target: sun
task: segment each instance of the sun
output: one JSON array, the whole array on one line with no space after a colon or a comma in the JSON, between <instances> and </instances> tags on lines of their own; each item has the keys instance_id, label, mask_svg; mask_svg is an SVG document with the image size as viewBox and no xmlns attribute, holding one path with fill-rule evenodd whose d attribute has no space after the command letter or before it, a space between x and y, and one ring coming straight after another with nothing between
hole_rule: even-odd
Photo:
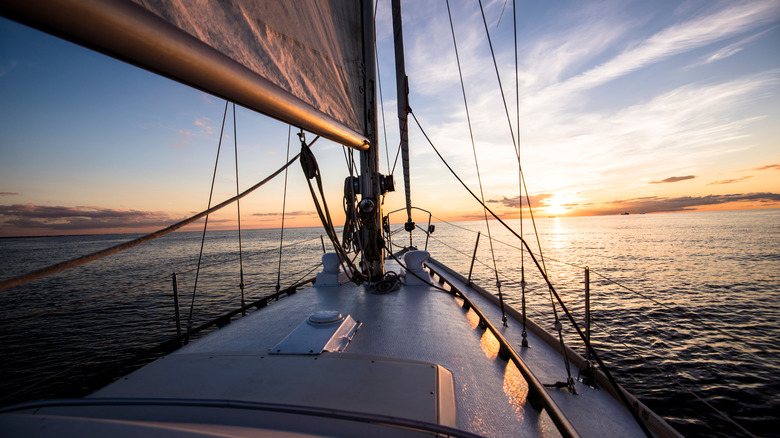
<instances>
[{"instance_id":1,"label":"sun","mask_svg":"<svg viewBox=\"0 0 780 438\"><path fill-rule=\"evenodd\" d=\"M563 194L556 194L542 201L543 205L542 207L545 213L551 216L556 216L565 215L571 213L572 208L575 203L575 200L572 196Z\"/></svg>"}]
</instances>

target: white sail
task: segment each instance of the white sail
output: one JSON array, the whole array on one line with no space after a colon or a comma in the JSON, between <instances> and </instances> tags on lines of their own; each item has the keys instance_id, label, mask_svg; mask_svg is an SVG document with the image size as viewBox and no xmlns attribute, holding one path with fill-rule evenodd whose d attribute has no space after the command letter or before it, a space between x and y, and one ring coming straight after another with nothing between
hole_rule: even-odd
<instances>
[{"instance_id":1,"label":"white sail","mask_svg":"<svg viewBox=\"0 0 780 438\"><path fill-rule=\"evenodd\" d=\"M229 2L165 0L42 0L37 2L11 1L0 3L0 14L133 63L351 147L365 149L368 137L365 118L366 80L364 41L364 2L314 0L273 2L240 0Z\"/></svg>"},{"instance_id":2,"label":"white sail","mask_svg":"<svg viewBox=\"0 0 780 438\"><path fill-rule=\"evenodd\" d=\"M133 0L140 5L304 101L358 132L364 132L363 107L363 61L361 9L361 2L312 0L260 1L241 0L229 2L170 0Z\"/></svg>"}]
</instances>

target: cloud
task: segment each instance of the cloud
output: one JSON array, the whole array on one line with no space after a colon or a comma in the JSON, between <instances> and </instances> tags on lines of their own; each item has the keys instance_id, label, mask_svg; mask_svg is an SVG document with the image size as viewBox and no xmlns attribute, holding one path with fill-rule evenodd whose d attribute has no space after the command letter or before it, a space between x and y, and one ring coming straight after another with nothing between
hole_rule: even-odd
<instances>
[{"instance_id":1,"label":"cloud","mask_svg":"<svg viewBox=\"0 0 780 438\"><path fill-rule=\"evenodd\" d=\"M519 196L509 197L504 196L502 199L494 199L486 201L486 203L499 203L506 207L513 208L517 208L519 205ZM543 201L552 197L552 194L541 194L530 196L531 203L531 207L535 208L542 204L542 200ZM526 197L523 197L522 202L524 207L528 205L528 201Z\"/></svg>"},{"instance_id":2,"label":"cloud","mask_svg":"<svg viewBox=\"0 0 780 438\"><path fill-rule=\"evenodd\" d=\"M710 14L698 17L685 22L670 26L664 29L610 60L562 84L563 88L569 91L589 89L618 78L646 66L678 54L742 33L761 24L770 22L778 17L778 2L769 0L734 4Z\"/></svg>"},{"instance_id":3,"label":"cloud","mask_svg":"<svg viewBox=\"0 0 780 438\"><path fill-rule=\"evenodd\" d=\"M178 132L180 138L179 142L173 144L174 149L175 148L180 148L185 146L189 144L190 142L190 138L192 137L192 133L188 130L180 129Z\"/></svg>"},{"instance_id":4,"label":"cloud","mask_svg":"<svg viewBox=\"0 0 780 438\"><path fill-rule=\"evenodd\" d=\"M749 176L744 176L740 178L715 181L708 183L708 185L713 185L730 184L740 182L753 177L751 176L753 175L747 175Z\"/></svg>"},{"instance_id":5,"label":"cloud","mask_svg":"<svg viewBox=\"0 0 780 438\"><path fill-rule=\"evenodd\" d=\"M28 204L17 204L8 206L0 206L0 224L4 227L26 230L31 233L35 230L67 231L83 231L101 229L136 229L165 226L171 224L174 220L167 213L135 210L124 210L87 206L66 207L62 206L43 206Z\"/></svg>"},{"instance_id":6,"label":"cloud","mask_svg":"<svg viewBox=\"0 0 780 438\"><path fill-rule=\"evenodd\" d=\"M632 189L672 174L684 175L699 171L724 156L748 145L756 124L768 117L761 109L780 83L780 70L771 70L735 77L714 76L694 82L675 76L668 81L647 83L645 77L633 87L637 92L609 94L611 85L622 87L636 80L631 73L669 66L663 63L676 55L696 55L715 44L742 38L742 44L758 38L760 27L777 20L780 10L777 2L763 0L754 2L721 2L704 5L704 12L681 9L666 19L675 22L646 31L664 20L655 17L630 17L620 7L584 6L571 11L547 31L543 29L520 52L520 141L526 176L537 193L603 192L605 180L614 188ZM407 43L411 48L407 66L413 87L414 109L427 134L443 152L449 163L471 187L477 186L472 154L446 10L440 15L426 2L413 6L423 10L429 32L418 34ZM495 79L480 17L452 11L480 166L491 171L481 174L486 193L508 193L516 182L506 176L518 170L500 96L496 92ZM511 46L497 54L505 87L515 81L508 77L514 69ZM413 144L427 143L415 127L411 133ZM412 154L431 155L428 148L419 148ZM514 101L509 99L510 113L515 113ZM499 16L501 4L496 4L495 18ZM648 179L637 179L641 174L650 175ZM479 23L470 28L464 22ZM743 38L750 31L754 37Z\"/></svg>"},{"instance_id":7,"label":"cloud","mask_svg":"<svg viewBox=\"0 0 780 438\"><path fill-rule=\"evenodd\" d=\"M292 212L285 212L284 215L287 216L312 216L317 213L313 211L294 211ZM281 218L282 214L281 212L273 212L269 213L254 213L253 216L260 217L277 217Z\"/></svg>"},{"instance_id":8,"label":"cloud","mask_svg":"<svg viewBox=\"0 0 780 438\"><path fill-rule=\"evenodd\" d=\"M207 117L203 116L194 121L192 124L201 128L201 132L204 136L208 137L214 134L216 130L216 128L210 125L211 119Z\"/></svg>"},{"instance_id":9,"label":"cloud","mask_svg":"<svg viewBox=\"0 0 780 438\"><path fill-rule=\"evenodd\" d=\"M460 221L465 221L484 220L485 216L483 212L478 213L465 213L453 216L451 220ZM492 217L488 212L488 219L492 219Z\"/></svg>"},{"instance_id":10,"label":"cloud","mask_svg":"<svg viewBox=\"0 0 780 438\"><path fill-rule=\"evenodd\" d=\"M687 180L696 178L696 176L694 175L688 175L686 176L676 176L667 178L663 180L650 182L650 184L671 183Z\"/></svg>"},{"instance_id":11,"label":"cloud","mask_svg":"<svg viewBox=\"0 0 780 438\"><path fill-rule=\"evenodd\" d=\"M17 192L0 192L0 196L17 196L20 194Z\"/></svg>"},{"instance_id":12,"label":"cloud","mask_svg":"<svg viewBox=\"0 0 780 438\"><path fill-rule=\"evenodd\" d=\"M780 170L780 164L770 164L772 165L768 165L756 168L751 170L759 171L770 170Z\"/></svg>"},{"instance_id":13,"label":"cloud","mask_svg":"<svg viewBox=\"0 0 780 438\"><path fill-rule=\"evenodd\" d=\"M613 201L605 204L603 208L582 209L577 213L588 215L602 215L619 214L623 212L638 213L647 213L693 211L700 207L743 202L757 202L767 206L780 205L780 193L757 193L677 197L673 198L665 198L653 196Z\"/></svg>"},{"instance_id":14,"label":"cloud","mask_svg":"<svg viewBox=\"0 0 780 438\"><path fill-rule=\"evenodd\" d=\"M698 65L700 65L712 63L729 57L734 55L742 50L744 46L758 39L773 29L766 29L766 30L744 38L737 42L726 46L716 52Z\"/></svg>"}]
</instances>

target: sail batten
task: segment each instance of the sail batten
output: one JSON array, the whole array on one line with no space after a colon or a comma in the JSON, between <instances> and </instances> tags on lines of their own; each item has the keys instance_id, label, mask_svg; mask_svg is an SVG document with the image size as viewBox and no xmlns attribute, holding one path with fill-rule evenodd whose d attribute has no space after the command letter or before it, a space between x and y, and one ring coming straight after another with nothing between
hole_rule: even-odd
<instances>
[{"instance_id":1,"label":"sail batten","mask_svg":"<svg viewBox=\"0 0 780 438\"><path fill-rule=\"evenodd\" d=\"M362 48L347 42L362 25L359 8L355 13L336 1L312 1L313 16L302 16L299 2L195 2L130 0L46 0L28 2L21 0L0 3L0 13L9 18L97 50L247 107L353 148L364 149L368 147L364 117Z\"/></svg>"}]
</instances>

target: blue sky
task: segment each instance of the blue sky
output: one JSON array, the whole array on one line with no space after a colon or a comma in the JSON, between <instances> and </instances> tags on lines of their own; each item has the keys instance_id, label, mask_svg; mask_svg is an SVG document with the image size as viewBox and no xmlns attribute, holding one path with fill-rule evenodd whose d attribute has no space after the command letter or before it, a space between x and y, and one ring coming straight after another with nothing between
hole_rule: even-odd
<instances>
[{"instance_id":1,"label":"blue sky","mask_svg":"<svg viewBox=\"0 0 780 438\"><path fill-rule=\"evenodd\" d=\"M779 207L780 197L780 1L703 1L518 2L520 154L532 201L545 215ZM0 216L0 235L149 231L206 208L225 101L3 19L0 23ZM445 2L406 2L402 5L412 108L447 159L474 189L478 185ZM517 163L477 2L452 1L452 13L486 200L505 216L517 215ZM411 130L413 202L447 219L481 218L481 210L448 174L416 129ZM237 108L240 188L249 187L285 162L288 126ZM484 1L485 11L513 124L515 117L511 1ZM377 36L390 156L394 158L398 140L389 1L379 2ZM242 202L242 221L249 226L278 227L283 180L279 179ZM347 169L340 146L322 140L314 147L325 178L332 211L340 212L340 192ZM289 225L315 225L313 208L297 164L290 173ZM214 197L217 202L236 194L232 120L229 114ZM213 217L214 226L230 226L235 211ZM386 207L393 210L404 204L401 191L388 197ZM387 172L383 140L382 169ZM300 148L293 134L292 152Z\"/></svg>"}]
</instances>

